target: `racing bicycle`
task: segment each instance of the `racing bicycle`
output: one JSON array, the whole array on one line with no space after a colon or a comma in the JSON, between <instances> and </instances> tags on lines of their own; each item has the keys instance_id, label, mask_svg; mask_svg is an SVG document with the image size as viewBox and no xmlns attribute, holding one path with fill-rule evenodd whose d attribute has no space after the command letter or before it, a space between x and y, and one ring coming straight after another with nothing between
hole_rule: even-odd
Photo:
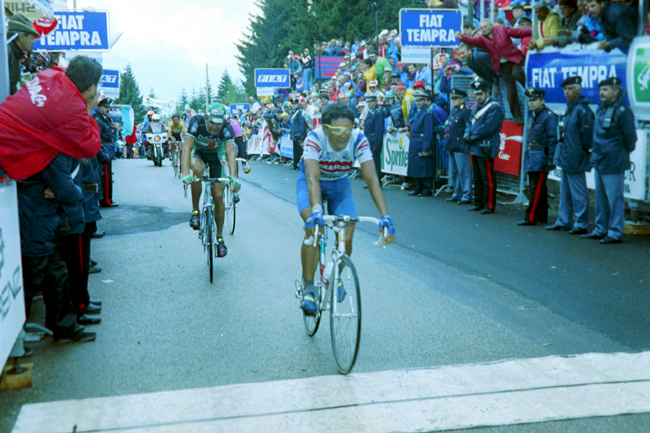
<instances>
[{"instance_id":1,"label":"racing bicycle","mask_svg":"<svg viewBox=\"0 0 650 433\"><path fill-rule=\"evenodd\" d=\"M319 227L317 225L314 237L303 241L307 245L320 248L319 260L314 279L317 310L315 315L303 314L304 325L309 336L313 337L317 331L322 317L328 310L330 315L330 330L333 353L340 373L347 374L351 371L356 361L360 344L362 311L361 307L360 286L357 271L351 259L345 252L345 228L357 222L366 222L378 225L379 219L371 217L353 217L345 215L332 216L324 215L325 226L319 241L318 236ZM337 238L336 247L331 250L332 261L326 263L326 256L328 232L334 232ZM303 287L302 282L296 280L296 296L301 300L303 293ZM382 246L386 228L375 245Z\"/></svg>"}]
</instances>

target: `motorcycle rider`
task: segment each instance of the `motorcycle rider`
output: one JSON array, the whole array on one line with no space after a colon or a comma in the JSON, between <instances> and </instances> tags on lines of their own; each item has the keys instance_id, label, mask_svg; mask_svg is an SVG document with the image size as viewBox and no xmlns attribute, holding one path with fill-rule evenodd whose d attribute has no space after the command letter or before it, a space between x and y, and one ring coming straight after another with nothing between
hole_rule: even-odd
<instances>
[{"instance_id":1,"label":"motorcycle rider","mask_svg":"<svg viewBox=\"0 0 650 433\"><path fill-rule=\"evenodd\" d=\"M161 134L167 132L167 128L161 121L160 115L154 113L152 116L151 122L147 124L146 128L143 131L146 137L146 133ZM153 159L153 151L147 147L149 147L149 144L145 137L145 150L147 155L147 159ZM163 159L168 156L167 142L163 143L164 154Z\"/></svg>"}]
</instances>

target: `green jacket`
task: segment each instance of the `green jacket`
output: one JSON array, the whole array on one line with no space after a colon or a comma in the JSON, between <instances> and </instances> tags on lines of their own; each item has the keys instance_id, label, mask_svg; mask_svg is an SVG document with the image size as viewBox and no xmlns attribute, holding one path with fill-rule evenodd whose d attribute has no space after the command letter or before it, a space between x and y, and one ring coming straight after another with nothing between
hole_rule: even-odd
<instances>
[{"instance_id":1,"label":"green jacket","mask_svg":"<svg viewBox=\"0 0 650 433\"><path fill-rule=\"evenodd\" d=\"M20 62L23 55L23 51L18 47L15 40L13 40L8 44L9 48L8 54L9 64L10 90L10 95L12 95L18 91L17 84L19 82L21 75L21 70L22 66Z\"/></svg>"}]
</instances>

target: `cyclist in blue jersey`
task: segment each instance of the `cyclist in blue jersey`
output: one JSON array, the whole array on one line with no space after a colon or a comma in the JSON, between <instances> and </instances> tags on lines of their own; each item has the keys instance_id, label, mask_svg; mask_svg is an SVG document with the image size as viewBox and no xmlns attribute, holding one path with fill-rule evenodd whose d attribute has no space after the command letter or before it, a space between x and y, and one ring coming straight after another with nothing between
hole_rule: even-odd
<instances>
[{"instance_id":1,"label":"cyclist in blue jersey","mask_svg":"<svg viewBox=\"0 0 650 433\"><path fill-rule=\"evenodd\" d=\"M234 134L231 124L226 119L226 107L219 103L212 103L209 107L208 114L204 116L198 115L191 118L184 140L181 165L183 183L191 183L192 203L193 209L189 225L195 230L200 230L200 217L199 202L202 191L202 183L193 181L202 177L207 164L210 168L209 177L214 178L222 177L222 166L228 165L230 173L230 187L233 192L238 192L241 186L237 179L238 168L236 158ZM215 181L211 187L214 206L214 211L217 228L217 257L223 257L228 253L222 234L225 216L225 207L223 199L224 185ZM193 174L189 174L190 167Z\"/></svg>"},{"instance_id":2,"label":"cyclist in blue jersey","mask_svg":"<svg viewBox=\"0 0 650 433\"><path fill-rule=\"evenodd\" d=\"M376 206L382 216L379 229L382 233L385 227L388 231L383 243L388 244L394 242L395 230L391 219L388 215L386 204L378 179L368 141L361 131L354 129L355 116L351 109L341 102L326 106L322 114L322 126L311 132L305 140L304 151L297 183L297 206L304 223L306 240L313 236L316 224L323 228L323 198L327 199L329 214L356 216L356 209L352 194L349 173L355 161L360 162L361 172ZM319 250L302 242L301 254L303 284L301 307L306 315L315 315L317 310L315 300L314 275L317 267ZM351 256L354 224L345 228L346 253Z\"/></svg>"}]
</instances>

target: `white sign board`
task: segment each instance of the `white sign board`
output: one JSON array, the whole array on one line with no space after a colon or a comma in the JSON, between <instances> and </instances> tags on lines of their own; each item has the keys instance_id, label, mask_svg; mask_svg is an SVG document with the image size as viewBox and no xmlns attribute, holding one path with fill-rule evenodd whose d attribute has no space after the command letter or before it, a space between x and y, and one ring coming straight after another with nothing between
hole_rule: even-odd
<instances>
[{"instance_id":1,"label":"white sign board","mask_svg":"<svg viewBox=\"0 0 650 433\"><path fill-rule=\"evenodd\" d=\"M406 176L407 172L409 148L410 140L406 133L392 133L394 134L385 133L384 138L381 160L381 171L384 173Z\"/></svg>"},{"instance_id":2,"label":"white sign board","mask_svg":"<svg viewBox=\"0 0 650 433\"><path fill-rule=\"evenodd\" d=\"M401 62L405 64L411 63L420 64L427 64L431 63L431 56L432 58L431 48L427 47L409 47L403 46L401 53Z\"/></svg>"},{"instance_id":3,"label":"white sign board","mask_svg":"<svg viewBox=\"0 0 650 433\"><path fill-rule=\"evenodd\" d=\"M25 309L21 262L20 236L17 199L17 185L13 181L9 184L0 184L0 247L0 367L5 364L25 321Z\"/></svg>"},{"instance_id":4,"label":"white sign board","mask_svg":"<svg viewBox=\"0 0 650 433\"><path fill-rule=\"evenodd\" d=\"M640 200L645 200L646 196L646 187L645 183L646 175L646 160L648 137L648 131L642 130L637 130L637 141L635 150L630 154L631 164L631 168L625 172L624 179L624 197L629 199ZM587 186L590 189L595 189L594 171L593 169L586 174ZM561 169L557 168L549 173L549 178L557 181L561 181Z\"/></svg>"}]
</instances>

